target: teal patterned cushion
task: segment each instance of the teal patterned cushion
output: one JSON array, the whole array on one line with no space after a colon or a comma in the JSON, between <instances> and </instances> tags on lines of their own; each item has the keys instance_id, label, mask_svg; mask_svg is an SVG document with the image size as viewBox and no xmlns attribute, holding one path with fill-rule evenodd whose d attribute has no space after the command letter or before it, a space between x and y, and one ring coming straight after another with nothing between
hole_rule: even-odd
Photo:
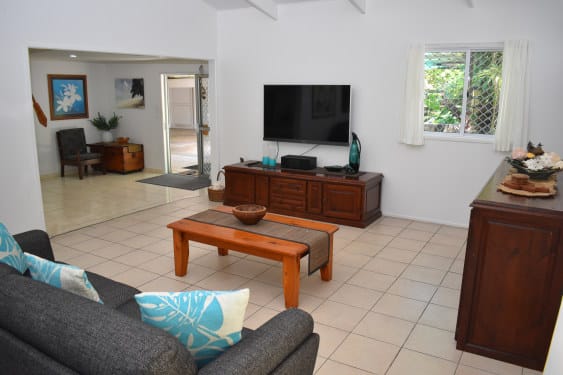
<instances>
[{"instance_id":1,"label":"teal patterned cushion","mask_svg":"<svg viewBox=\"0 0 563 375\"><path fill-rule=\"evenodd\" d=\"M25 264L24 254L19 245L11 235L8 231L6 227L0 222L0 262L7 264L16 269L23 274L27 269L26 262Z\"/></svg>"},{"instance_id":2,"label":"teal patterned cushion","mask_svg":"<svg viewBox=\"0 0 563 375\"><path fill-rule=\"evenodd\" d=\"M31 274L32 279L43 282L55 287L60 288L92 300L96 302L103 303L93 285L90 283L84 270L74 266L56 263L36 256L28 253L24 253L26 262Z\"/></svg>"},{"instance_id":3,"label":"teal patterned cushion","mask_svg":"<svg viewBox=\"0 0 563 375\"><path fill-rule=\"evenodd\" d=\"M187 347L200 368L214 359L241 339L241 334L245 313L249 298L249 289L244 289L235 291L198 291L165 293L141 293L134 296L140 308L142 320L151 325L163 329L179 339L181 343Z\"/></svg>"}]
</instances>

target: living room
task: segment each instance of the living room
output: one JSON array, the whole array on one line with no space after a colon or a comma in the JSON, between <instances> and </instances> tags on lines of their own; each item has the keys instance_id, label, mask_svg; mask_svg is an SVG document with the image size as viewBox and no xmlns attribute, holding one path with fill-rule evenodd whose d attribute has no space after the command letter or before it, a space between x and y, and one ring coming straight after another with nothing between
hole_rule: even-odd
<instances>
[{"instance_id":1,"label":"living room","mask_svg":"<svg viewBox=\"0 0 563 375\"><path fill-rule=\"evenodd\" d=\"M64 1L46 3L27 1L3 5L2 22L3 47L2 92L1 183L0 220L14 233L45 227L39 176L39 158L35 142L36 122L32 108L28 48L51 48L162 56L209 61L212 132L212 177L222 166L237 162L240 157L259 160L262 155L262 89L266 83L299 83L350 84L352 88L352 130L359 135L364 145L361 170L383 173L382 208L383 216L467 228L469 223L469 205L507 154L494 151L492 142L428 136L423 146L409 146L399 143L399 127L403 105L408 48L411 43L499 43L515 39L529 40L531 48L529 134L530 140L544 143L547 149L563 153L563 138L558 123L561 98L559 73L563 50L559 40L562 30L559 20L563 5L557 1L479 1L453 0L368 2L363 14L349 0L279 2L275 20L252 7L219 11L207 1L174 1L163 4L148 1L116 2L104 1L79 5ZM348 147L319 146L311 154L317 157L319 165L347 164ZM311 145L280 144L280 155L304 153Z\"/></svg>"}]
</instances>

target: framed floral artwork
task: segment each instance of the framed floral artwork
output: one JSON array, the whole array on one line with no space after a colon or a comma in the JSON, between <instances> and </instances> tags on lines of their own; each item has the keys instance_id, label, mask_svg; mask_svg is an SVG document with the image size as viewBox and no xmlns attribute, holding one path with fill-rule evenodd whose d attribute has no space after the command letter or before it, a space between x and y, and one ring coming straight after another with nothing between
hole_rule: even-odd
<instances>
[{"instance_id":1,"label":"framed floral artwork","mask_svg":"<svg viewBox=\"0 0 563 375\"><path fill-rule=\"evenodd\" d=\"M85 75L62 75L48 74L48 86L50 113L51 120L62 120L82 118L88 118L87 80Z\"/></svg>"}]
</instances>

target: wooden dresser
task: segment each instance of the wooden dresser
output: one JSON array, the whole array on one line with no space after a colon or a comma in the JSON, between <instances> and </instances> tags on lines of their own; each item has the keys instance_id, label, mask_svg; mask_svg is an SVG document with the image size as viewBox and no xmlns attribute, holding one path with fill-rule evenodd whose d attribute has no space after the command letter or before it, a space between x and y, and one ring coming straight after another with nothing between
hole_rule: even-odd
<instances>
[{"instance_id":1,"label":"wooden dresser","mask_svg":"<svg viewBox=\"0 0 563 375\"><path fill-rule=\"evenodd\" d=\"M143 144L122 144L115 142L104 143L103 141L98 143L90 144L89 145L91 152L95 152L103 154L103 160L106 171L113 172L125 173L144 170L144 159Z\"/></svg>"},{"instance_id":2,"label":"wooden dresser","mask_svg":"<svg viewBox=\"0 0 563 375\"><path fill-rule=\"evenodd\" d=\"M376 219L381 216L380 206L382 174L378 173L360 172L351 176L340 172L329 172L322 168L317 168L313 170L290 170L277 168L262 168L261 162L250 161L242 163L225 166L225 188L224 203L231 206L248 203L253 203L266 206L270 212L330 222L359 227L365 227Z\"/></svg>"},{"instance_id":3,"label":"wooden dresser","mask_svg":"<svg viewBox=\"0 0 563 375\"><path fill-rule=\"evenodd\" d=\"M563 173L559 172L558 195L550 198L526 198L497 192L497 187L509 170L509 166L504 160L472 204L470 223L456 332L457 348L463 350L538 370L543 370L559 307L563 285L563 186Z\"/></svg>"}]
</instances>

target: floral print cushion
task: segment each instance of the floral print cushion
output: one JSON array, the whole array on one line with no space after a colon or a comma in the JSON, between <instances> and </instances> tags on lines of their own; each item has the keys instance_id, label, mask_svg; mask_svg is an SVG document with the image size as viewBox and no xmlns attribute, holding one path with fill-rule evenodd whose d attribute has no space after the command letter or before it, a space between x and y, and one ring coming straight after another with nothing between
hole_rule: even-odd
<instances>
[{"instance_id":1,"label":"floral print cushion","mask_svg":"<svg viewBox=\"0 0 563 375\"><path fill-rule=\"evenodd\" d=\"M25 264L24 254L19 245L11 235L8 231L6 227L0 222L0 262L4 263L16 269L23 274L27 269L26 262Z\"/></svg>"},{"instance_id":2,"label":"floral print cushion","mask_svg":"<svg viewBox=\"0 0 563 375\"><path fill-rule=\"evenodd\" d=\"M66 290L70 292L84 297L99 303L103 303L93 285L90 283L84 270L74 266L56 263L36 256L28 253L24 253L26 263L29 268L32 279L46 283L54 287Z\"/></svg>"},{"instance_id":3,"label":"floral print cushion","mask_svg":"<svg viewBox=\"0 0 563 375\"><path fill-rule=\"evenodd\" d=\"M192 354L199 368L210 362L241 339L241 332L249 296L249 288L235 291L202 291L141 293L134 296L140 308L142 321L165 330L180 340Z\"/></svg>"}]
</instances>

